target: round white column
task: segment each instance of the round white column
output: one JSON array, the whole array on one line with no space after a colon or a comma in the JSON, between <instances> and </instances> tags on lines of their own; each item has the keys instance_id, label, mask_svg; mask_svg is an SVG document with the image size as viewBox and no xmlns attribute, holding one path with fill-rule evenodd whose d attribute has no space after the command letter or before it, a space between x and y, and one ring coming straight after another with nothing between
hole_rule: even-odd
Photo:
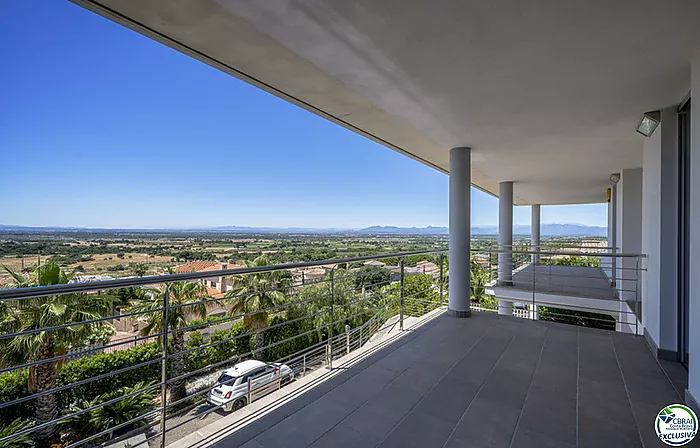
<instances>
[{"instance_id":1,"label":"round white column","mask_svg":"<svg viewBox=\"0 0 700 448\"><path fill-rule=\"evenodd\" d=\"M450 150L449 175L449 294L448 313L458 317L467 317L471 316L470 303L470 200L471 176L471 149L466 147L458 147Z\"/></svg>"},{"instance_id":2,"label":"round white column","mask_svg":"<svg viewBox=\"0 0 700 448\"><path fill-rule=\"evenodd\" d=\"M499 182L499 223L498 246L499 251L498 258L498 284L505 286L512 286L513 255L512 257L513 214L513 181ZM502 300L498 300L499 306L498 313L504 315L512 315L513 304L512 301Z\"/></svg>"},{"instance_id":3,"label":"round white column","mask_svg":"<svg viewBox=\"0 0 700 448\"><path fill-rule=\"evenodd\" d=\"M531 247L533 252L540 252L540 235L541 229L540 224L541 208L539 204L531 204ZM539 254L532 254L531 260L533 264L539 264L540 260Z\"/></svg>"}]
</instances>

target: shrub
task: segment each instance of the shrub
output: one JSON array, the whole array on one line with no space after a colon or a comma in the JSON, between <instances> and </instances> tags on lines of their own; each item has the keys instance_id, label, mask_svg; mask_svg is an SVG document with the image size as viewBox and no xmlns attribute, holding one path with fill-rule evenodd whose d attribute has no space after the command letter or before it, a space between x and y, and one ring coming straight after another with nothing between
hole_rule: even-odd
<instances>
[{"instance_id":1,"label":"shrub","mask_svg":"<svg viewBox=\"0 0 700 448\"><path fill-rule=\"evenodd\" d=\"M248 335L206 348L208 364L212 364L224 361L249 352L252 350L252 335ZM238 322L230 328L223 330L217 330L212 333L210 337L210 343L216 342L231 338L247 333L249 330L245 328L242 322Z\"/></svg>"},{"instance_id":2,"label":"shrub","mask_svg":"<svg viewBox=\"0 0 700 448\"><path fill-rule=\"evenodd\" d=\"M109 344L113 336L116 335L116 330L110 325L100 325L95 327L92 333L85 340L83 345L86 347L93 346L103 346Z\"/></svg>"},{"instance_id":3,"label":"shrub","mask_svg":"<svg viewBox=\"0 0 700 448\"><path fill-rule=\"evenodd\" d=\"M268 348L265 352L266 358L270 360L278 360L298 352L321 341L323 336L320 332L312 332L306 335L297 337L290 340ZM273 328L265 331L265 344L270 345L309 331L314 328L314 318L303 319ZM269 321L271 326L277 325L300 316L291 315L287 317L275 316Z\"/></svg>"},{"instance_id":4,"label":"shrub","mask_svg":"<svg viewBox=\"0 0 700 448\"><path fill-rule=\"evenodd\" d=\"M365 287L370 288L375 288L380 287L385 284L390 280L391 272L384 268L376 266L364 266L357 270L354 276L355 286L357 289Z\"/></svg>"},{"instance_id":5,"label":"shrub","mask_svg":"<svg viewBox=\"0 0 700 448\"><path fill-rule=\"evenodd\" d=\"M14 371L0 374L0 402L5 403L29 395L28 384L28 371L24 369ZM16 419L27 419L31 417L32 413L31 404L32 406L32 399L22 403L2 408L0 408L0 427L5 427L11 424Z\"/></svg>"},{"instance_id":6,"label":"shrub","mask_svg":"<svg viewBox=\"0 0 700 448\"><path fill-rule=\"evenodd\" d=\"M184 355L185 363L185 370L188 372L204 368L208 363L206 350L196 350ZM203 335L197 331L189 334L189 337L185 345L185 350L187 350L202 346L204 344Z\"/></svg>"},{"instance_id":7,"label":"shrub","mask_svg":"<svg viewBox=\"0 0 700 448\"><path fill-rule=\"evenodd\" d=\"M130 349L104 354L100 354L90 357L86 357L67 363L60 372L57 379L57 386L65 385L104 374L108 374L115 371L159 358L162 354L158 342L150 342ZM103 379L92 381L86 384L69 389L69 395L68 400L90 400L99 395L111 392L118 388L131 387L140 382L146 383L159 380L161 365L157 362L115 375L111 375Z\"/></svg>"}]
</instances>

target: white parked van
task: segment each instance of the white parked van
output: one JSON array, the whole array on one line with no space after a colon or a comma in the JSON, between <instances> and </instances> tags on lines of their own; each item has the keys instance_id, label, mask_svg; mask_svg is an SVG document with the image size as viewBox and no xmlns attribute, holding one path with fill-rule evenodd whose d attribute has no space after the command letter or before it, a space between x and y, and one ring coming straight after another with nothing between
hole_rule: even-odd
<instances>
[{"instance_id":1,"label":"white parked van","mask_svg":"<svg viewBox=\"0 0 700 448\"><path fill-rule=\"evenodd\" d=\"M276 390L273 385L278 382L283 386L294 379L294 373L289 366L279 363L267 363L256 360L248 360L237 364L232 368L224 371L207 395L207 402L216 406L220 406L228 412L240 409L248 403L249 389L248 383L250 378L254 398L256 398Z\"/></svg>"}]
</instances>

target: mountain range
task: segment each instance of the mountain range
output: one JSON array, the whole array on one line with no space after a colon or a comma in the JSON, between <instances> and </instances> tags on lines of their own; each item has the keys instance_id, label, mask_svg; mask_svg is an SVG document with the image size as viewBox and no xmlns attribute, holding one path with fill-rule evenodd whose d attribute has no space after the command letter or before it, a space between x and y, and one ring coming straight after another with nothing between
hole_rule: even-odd
<instances>
[{"instance_id":1,"label":"mountain range","mask_svg":"<svg viewBox=\"0 0 700 448\"><path fill-rule=\"evenodd\" d=\"M275 234L389 234L412 235L448 235L448 228L436 226L420 227L372 226L360 229L351 229L329 228L322 229L289 227L290 228L226 226L199 228L130 229L106 228L56 227L39 227L4 225L0 225L0 231L11 232L77 232L110 233L204 233ZM541 224L541 236L598 236L603 237L607 235L607 229L603 227L577 224ZM476 226L471 229L472 235L498 235L498 226ZM530 235L530 227L526 225L514 225L513 233L517 235Z\"/></svg>"}]
</instances>

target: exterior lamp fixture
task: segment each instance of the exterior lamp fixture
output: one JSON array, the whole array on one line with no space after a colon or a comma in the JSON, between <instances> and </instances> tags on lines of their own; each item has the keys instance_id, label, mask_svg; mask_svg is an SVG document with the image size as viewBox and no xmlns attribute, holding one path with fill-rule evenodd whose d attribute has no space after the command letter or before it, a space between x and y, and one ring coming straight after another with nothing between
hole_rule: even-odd
<instances>
[{"instance_id":1,"label":"exterior lamp fixture","mask_svg":"<svg viewBox=\"0 0 700 448\"><path fill-rule=\"evenodd\" d=\"M642 118L637 128L637 132L648 138L650 137L658 126L661 121L661 114L659 110L644 113Z\"/></svg>"}]
</instances>

